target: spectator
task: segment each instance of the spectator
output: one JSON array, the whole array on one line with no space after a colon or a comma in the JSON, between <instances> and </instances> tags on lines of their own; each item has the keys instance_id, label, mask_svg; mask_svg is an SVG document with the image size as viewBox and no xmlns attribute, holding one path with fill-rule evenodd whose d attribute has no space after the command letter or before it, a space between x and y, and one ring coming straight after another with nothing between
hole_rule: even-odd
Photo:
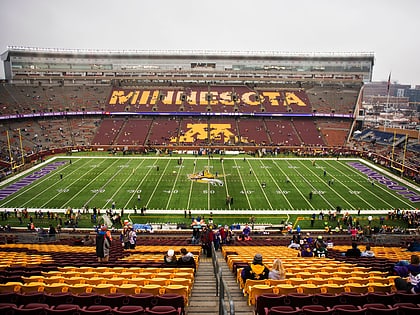
<instances>
[{"instance_id":1,"label":"spectator","mask_svg":"<svg viewBox=\"0 0 420 315\"><path fill-rule=\"evenodd\" d=\"M286 277L286 272L281 260L279 259L275 259L273 262L272 268L268 276L269 279L278 280L284 280Z\"/></svg>"},{"instance_id":2,"label":"spectator","mask_svg":"<svg viewBox=\"0 0 420 315\"><path fill-rule=\"evenodd\" d=\"M364 251L363 252L362 251L360 256L363 257L375 257L375 254L371 249L370 245L366 245L366 247Z\"/></svg>"},{"instance_id":3,"label":"spectator","mask_svg":"<svg viewBox=\"0 0 420 315\"><path fill-rule=\"evenodd\" d=\"M317 257L324 258L328 256L328 251L324 242L322 236L318 236L317 240L315 241L315 245L313 251L315 257Z\"/></svg>"},{"instance_id":4,"label":"spectator","mask_svg":"<svg viewBox=\"0 0 420 315\"><path fill-rule=\"evenodd\" d=\"M106 225L102 225L96 237L96 254L98 258L98 262L105 262L109 261L110 249L112 239L109 237L108 230Z\"/></svg>"},{"instance_id":5,"label":"spectator","mask_svg":"<svg viewBox=\"0 0 420 315\"><path fill-rule=\"evenodd\" d=\"M245 227L243 229L241 234L238 238L239 240L243 239L241 240L251 240L250 233L251 235L251 229L248 224L245 224Z\"/></svg>"},{"instance_id":6,"label":"spectator","mask_svg":"<svg viewBox=\"0 0 420 315\"><path fill-rule=\"evenodd\" d=\"M196 269L196 265L195 261L194 256L191 252L188 252L186 248L181 248L180 253L181 251L181 257L179 258L178 259L177 265L179 266L186 267L190 267L194 268L195 271Z\"/></svg>"},{"instance_id":7,"label":"spectator","mask_svg":"<svg viewBox=\"0 0 420 315\"><path fill-rule=\"evenodd\" d=\"M253 262L244 267L241 273L241 277L243 281L245 284L247 279L258 280L268 279L269 271L269 270L263 263L263 258L261 254L256 254L254 257Z\"/></svg>"},{"instance_id":8,"label":"spectator","mask_svg":"<svg viewBox=\"0 0 420 315\"><path fill-rule=\"evenodd\" d=\"M167 253L164 257L164 262L165 266L177 266L177 257L176 257L173 249L169 249Z\"/></svg>"},{"instance_id":9,"label":"spectator","mask_svg":"<svg viewBox=\"0 0 420 315\"><path fill-rule=\"evenodd\" d=\"M420 293L420 259L418 255L412 255L410 264L407 265L406 268L408 272L408 280L406 280L400 277L395 279L395 285L398 291L399 290L404 290L411 293Z\"/></svg>"},{"instance_id":10,"label":"spectator","mask_svg":"<svg viewBox=\"0 0 420 315\"><path fill-rule=\"evenodd\" d=\"M311 249L309 245L305 244L302 250L298 253L298 257L313 257L314 255L314 254Z\"/></svg>"},{"instance_id":11,"label":"spectator","mask_svg":"<svg viewBox=\"0 0 420 315\"><path fill-rule=\"evenodd\" d=\"M346 251L345 256L348 257L359 257L361 256L361 252L359 248L357 247L357 243L353 242L352 245L352 247Z\"/></svg>"},{"instance_id":12,"label":"spectator","mask_svg":"<svg viewBox=\"0 0 420 315\"><path fill-rule=\"evenodd\" d=\"M129 248L131 249L135 249L136 245L136 239L137 237L136 232L131 224L129 224L128 227Z\"/></svg>"}]
</instances>

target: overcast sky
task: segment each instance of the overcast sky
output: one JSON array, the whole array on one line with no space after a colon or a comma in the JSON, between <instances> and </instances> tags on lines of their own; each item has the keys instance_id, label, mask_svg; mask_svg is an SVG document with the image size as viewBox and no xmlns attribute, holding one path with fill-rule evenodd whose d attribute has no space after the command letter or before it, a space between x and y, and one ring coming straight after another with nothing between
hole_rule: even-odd
<instances>
[{"instance_id":1,"label":"overcast sky","mask_svg":"<svg viewBox=\"0 0 420 315\"><path fill-rule=\"evenodd\" d=\"M149 0L0 0L0 50L2 54L11 45L50 48L173 50L255 51L304 52L371 52L375 53L374 81L386 81L392 71L391 81L406 84L420 84L420 0L414 0L267 0ZM3 68L0 77L4 77Z\"/></svg>"}]
</instances>

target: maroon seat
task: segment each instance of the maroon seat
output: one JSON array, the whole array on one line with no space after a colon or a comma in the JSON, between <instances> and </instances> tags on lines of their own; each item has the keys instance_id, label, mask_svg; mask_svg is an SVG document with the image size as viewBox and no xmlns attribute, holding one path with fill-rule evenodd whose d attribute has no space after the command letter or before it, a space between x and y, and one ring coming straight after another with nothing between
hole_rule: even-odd
<instances>
[{"instance_id":1,"label":"maroon seat","mask_svg":"<svg viewBox=\"0 0 420 315\"><path fill-rule=\"evenodd\" d=\"M144 314L144 310L143 307L135 305L122 305L124 306L116 307L113 310L113 314L116 315L142 315Z\"/></svg>"},{"instance_id":2,"label":"maroon seat","mask_svg":"<svg viewBox=\"0 0 420 315\"><path fill-rule=\"evenodd\" d=\"M303 314L307 315L318 314L333 314L333 310L327 307L320 305L303 305L301 309Z\"/></svg>"},{"instance_id":3,"label":"maroon seat","mask_svg":"<svg viewBox=\"0 0 420 315\"><path fill-rule=\"evenodd\" d=\"M140 294L129 295L128 298L128 305L136 305L141 306L145 309L147 308L151 308L154 304L154 295L147 293L138 293Z\"/></svg>"},{"instance_id":4,"label":"maroon seat","mask_svg":"<svg viewBox=\"0 0 420 315\"><path fill-rule=\"evenodd\" d=\"M101 295L100 298L100 304L109 306L112 308L118 307L124 305L128 305L129 303L129 299L127 295L122 293L114 293L112 294Z\"/></svg>"},{"instance_id":5,"label":"maroon seat","mask_svg":"<svg viewBox=\"0 0 420 315\"><path fill-rule=\"evenodd\" d=\"M177 309L175 307L171 306L155 306L151 308L152 309L148 308L144 311L146 315L181 315Z\"/></svg>"},{"instance_id":6,"label":"maroon seat","mask_svg":"<svg viewBox=\"0 0 420 315\"><path fill-rule=\"evenodd\" d=\"M295 315L302 314L300 310L298 309L296 309L291 306L275 306L268 309L266 309L268 315L286 315L284 314Z\"/></svg>"},{"instance_id":7,"label":"maroon seat","mask_svg":"<svg viewBox=\"0 0 420 315\"><path fill-rule=\"evenodd\" d=\"M284 296L273 293L265 293L267 294L262 294L258 296L256 300L255 309L256 315L262 315L266 314L265 308L266 309L268 310L275 306L279 306L284 305Z\"/></svg>"},{"instance_id":8,"label":"maroon seat","mask_svg":"<svg viewBox=\"0 0 420 315\"><path fill-rule=\"evenodd\" d=\"M92 305L90 306L85 306L80 309L80 314L83 315L112 315L112 309L110 306L104 305Z\"/></svg>"},{"instance_id":9,"label":"maroon seat","mask_svg":"<svg viewBox=\"0 0 420 315\"><path fill-rule=\"evenodd\" d=\"M80 307L78 305L72 304L58 304L60 305L52 306L47 309L47 314L50 315L78 315L80 311Z\"/></svg>"},{"instance_id":10,"label":"maroon seat","mask_svg":"<svg viewBox=\"0 0 420 315\"><path fill-rule=\"evenodd\" d=\"M44 303L27 303L29 304L21 305L17 308L13 308L13 314L16 315L46 315L49 305Z\"/></svg>"},{"instance_id":11,"label":"maroon seat","mask_svg":"<svg viewBox=\"0 0 420 315\"><path fill-rule=\"evenodd\" d=\"M183 296L178 294L167 294L169 293L158 296L155 296L155 300L156 306L172 306L177 309L177 311L181 314L185 314L185 301Z\"/></svg>"}]
</instances>

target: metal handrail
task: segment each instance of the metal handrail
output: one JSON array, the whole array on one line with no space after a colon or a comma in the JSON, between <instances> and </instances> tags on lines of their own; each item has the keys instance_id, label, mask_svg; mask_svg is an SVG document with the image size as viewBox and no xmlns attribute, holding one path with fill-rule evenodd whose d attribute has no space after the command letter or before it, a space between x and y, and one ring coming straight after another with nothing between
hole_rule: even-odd
<instances>
[{"instance_id":1,"label":"metal handrail","mask_svg":"<svg viewBox=\"0 0 420 315\"><path fill-rule=\"evenodd\" d=\"M216 252L213 243L211 247L212 255L212 262L215 276L216 280L216 296L219 296L219 315L229 315L227 314L234 315L235 313L234 304L228 287L222 276L222 271L220 266L217 260ZM225 295L229 303L229 314L225 304Z\"/></svg>"}]
</instances>

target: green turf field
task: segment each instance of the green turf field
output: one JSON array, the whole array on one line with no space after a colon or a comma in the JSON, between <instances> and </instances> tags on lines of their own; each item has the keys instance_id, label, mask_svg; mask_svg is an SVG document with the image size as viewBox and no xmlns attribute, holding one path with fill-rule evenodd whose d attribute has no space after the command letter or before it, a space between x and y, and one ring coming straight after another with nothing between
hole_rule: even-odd
<instances>
[{"instance_id":1,"label":"green turf field","mask_svg":"<svg viewBox=\"0 0 420 315\"><path fill-rule=\"evenodd\" d=\"M360 208L363 212L388 211L398 208L412 210L418 208L420 202L419 187L404 181L392 174L384 172L373 164L366 164L371 170L386 178L369 179L367 175L348 163L365 163L357 159L310 159L262 158L218 156L213 158L188 156L179 157L137 156L119 156L95 157L74 155L70 157L55 157L42 164L11 182L4 182L0 184L1 193L0 208L57 209L80 209L84 206L108 209L115 203L116 209L129 209L145 207L149 210L172 211L177 210L182 213L186 210L197 211L202 210L233 215L245 213L299 213L303 210L314 212L334 210L338 206L345 211ZM209 178L190 180L189 174L199 174L206 170L210 172ZM232 203L227 202L227 195L232 197Z\"/></svg>"}]
</instances>

